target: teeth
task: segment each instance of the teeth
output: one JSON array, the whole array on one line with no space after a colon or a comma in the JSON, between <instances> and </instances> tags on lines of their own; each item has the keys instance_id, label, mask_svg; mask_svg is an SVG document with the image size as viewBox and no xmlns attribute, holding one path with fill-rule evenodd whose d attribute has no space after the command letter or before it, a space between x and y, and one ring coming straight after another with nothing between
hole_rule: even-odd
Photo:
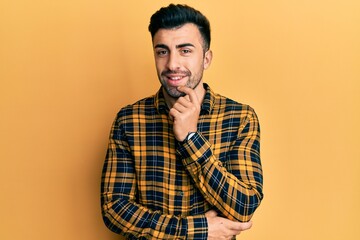
<instances>
[{"instance_id":1,"label":"teeth","mask_svg":"<svg viewBox=\"0 0 360 240\"><path fill-rule=\"evenodd\" d=\"M174 80L179 80L183 77L172 77L169 79Z\"/></svg>"}]
</instances>

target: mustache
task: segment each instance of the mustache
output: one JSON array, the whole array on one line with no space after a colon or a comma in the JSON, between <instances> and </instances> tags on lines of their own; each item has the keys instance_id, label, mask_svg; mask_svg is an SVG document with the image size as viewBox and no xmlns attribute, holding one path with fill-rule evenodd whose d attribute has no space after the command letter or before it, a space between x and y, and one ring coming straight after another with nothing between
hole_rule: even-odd
<instances>
[{"instance_id":1,"label":"mustache","mask_svg":"<svg viewBox=\"0 0 360 240\"><path fill-rule=\"evenodd\" d=\"M162 76L164 76L170 74L178 74L188 76L192 75L191 74L191 72L189 71L178 71L170 70L166 70L162 72L161 75Z\"/></svg>"}]
</instances>

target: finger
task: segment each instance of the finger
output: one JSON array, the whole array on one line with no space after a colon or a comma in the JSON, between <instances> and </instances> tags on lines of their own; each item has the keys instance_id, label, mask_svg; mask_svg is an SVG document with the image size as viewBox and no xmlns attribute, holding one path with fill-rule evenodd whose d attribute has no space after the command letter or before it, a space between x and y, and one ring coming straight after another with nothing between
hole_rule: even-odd
<instances>
[{"instance_id":1,"label":"finger","mask_svg":"<svg viewBox=\"0 0 360 240\"><path fill-rule=\"evenodd\" d=\"M252 223L251 221L249 222L232 222L231 226L230 224L230 229L242 231L250 229L252 227Z\"/></svg>"},{"instance_id":2,"label":"finger","mask_svg":"<svg viewBox=\"0 0 360 240\"><path fill-rule=\"evenodd\" d=\"M178 101L173 105L172 109L176 109L177 111L181 113L185 112L187 108L186 103L184 103L184 104Z\"/></svg>"},{"instance_id":3,"label":"finger","mask_svg":"<svg viewBox=\"0 0 360 240\"><path fill-rule=\"evenodd\" d=\"M252 222L250 221L248 222L241 223L241 225L242 231L250 229L252 226Z\"/></svg>"},{"instance_id":4,"label":"finger","mask_svg":"<svg viewBox=\"0 0 360 240\"><path fill-rule=\"evenodd\" d=\"M176 102L173 107L177 104L180 104L187 108L192 106L195 104L193 103L188 99L186 99L187 95L184 97L180 97Z\"/></svg>"},{"instance_id":5,"label":"finger","mask_svg":"<svg viewBox=\"0 0 360 240\"><path fill-rule=\"evenodd\" d=\"M241 233L242 232L248 230L249 228L244 229L246 228L242 229L236 229L238 230L232 229L228 229L227 232L228 230L227 234L234 236L240 235Z\"/></svg>"},{"instance_id":6,"label":"finger","mask_svg":"<svg viewBox=\"0 0 360 240\"><path fill-rule=\"evenodd\" d=\"M182 92L189 96L191 102L196 103L198 103L198 98L195 91L192 89L188 87L184 86L179 86L177 89L177 90Z\"/></svg>"},{"instance_id":7,"label":"finger","mask_svg":"<svg viewBox=\"0 0 360 240\"><path fill-rule=\"evenodd\" d=\"M236 236L241 234L241 231L237 231L231 230L232 231L228 231L229 236L228 234L229 239L233 239L234 235L236 238Z\"/></svg>"},{"instance_id":8,"label":"finger","mask_svg":"<svg viewBox=\"0 0 360 240\"><path fill-rule=\"evenodd\" d=\"M214 210L210 210L206 212L205 215L207 217L211 217L209 218L214 217L215 217L219 214Z\"/></svg>"},{"instance_id":9,"label":"finger","mask_svg":"<svg viewBox=\"0 0 360 240\"><path fill-rule=\"evenodd\" d=\"M176 109L175 108L171 108L169 112L169 114L172 119L173 120L177 118L178 115L179 117L180 112Z\"/></svg>"},{"instance_id":10,"label":"finger","mask_svg":"<svg viewBox=\"0 0 360 240\"><path fill-rule=\"evenodd\" d=\"M237 230L233 230L227 229L225 235L228 239L231 239L235 236L240 235L241 231Z\"/></svg>"}]
</instances>

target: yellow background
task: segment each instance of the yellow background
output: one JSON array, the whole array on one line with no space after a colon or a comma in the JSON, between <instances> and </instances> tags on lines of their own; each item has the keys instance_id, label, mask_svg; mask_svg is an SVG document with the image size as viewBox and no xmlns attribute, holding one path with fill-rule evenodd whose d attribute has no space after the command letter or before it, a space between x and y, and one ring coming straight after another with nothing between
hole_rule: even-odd
<instances>
[{"instance_id":1,"label":"yellow background","mask_svg":"<svg viewBox=\"0 0 360 240\"><path fill-rule=\"evenodd\" d=\"M159 87L152 54L151 40L147 28L151 14L171 1L69 0L28 0L0 0L0 148L0 240L36 240L120 239L103 225L100 212L99 190L101 171L111 124L118 110L123 106L154 93ZM360 0L320 0L196 1L182 1L199 9L210 19L212 26L214 59L211 68L205 72L204 80L217 92L254 107L260 118L262 130L262 157L265 181L264 189L265 199L255 215L253 229L242 234L239 239L282 239L286 240L321 239L360 239L359 217L360 213L360 92Z\"/></svg>"}]
</instances>

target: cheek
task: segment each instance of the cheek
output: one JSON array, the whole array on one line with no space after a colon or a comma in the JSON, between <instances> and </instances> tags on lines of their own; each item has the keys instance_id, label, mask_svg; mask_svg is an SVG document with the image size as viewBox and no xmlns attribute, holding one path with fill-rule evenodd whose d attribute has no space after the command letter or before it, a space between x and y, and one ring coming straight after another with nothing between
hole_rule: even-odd
<instances>
[{"instance_id":1,"label":"cheek","mask_svg":"<svg viewBox=\"0 0 360 240\"><path fill-rule=\"evenodd\" d=\"M158 72L162 70L164 65L163 61L159 60L160 59L155 59L155 63L156 69Z\"/></svg>"},{"instance_id":2,"label":"cheek","mask_svg":"<svg viewBox=\"0 0 360 240\"><path fill-rule=\"evenodd\" d=\"M204 65L203 59L201 58L191 58L193 59L188 59L188 61L184 62L183 66L184 66L189 69L191 69L195 71L200 70L198 69L203 69Z\"/></svg>"},{"instance_id":3,"label":"cheek","mask_svg":"<svg viewBox=\"0 0 360 240\"><path fill-rule=\"evenodd\" d=\"M205 66L204 62L202 58L199 58L196 62L192 63L194 64L193 67L194 65L193 69L199 72L199 71L203 71L205 67Z\"/></svg>"}]
</instances>

